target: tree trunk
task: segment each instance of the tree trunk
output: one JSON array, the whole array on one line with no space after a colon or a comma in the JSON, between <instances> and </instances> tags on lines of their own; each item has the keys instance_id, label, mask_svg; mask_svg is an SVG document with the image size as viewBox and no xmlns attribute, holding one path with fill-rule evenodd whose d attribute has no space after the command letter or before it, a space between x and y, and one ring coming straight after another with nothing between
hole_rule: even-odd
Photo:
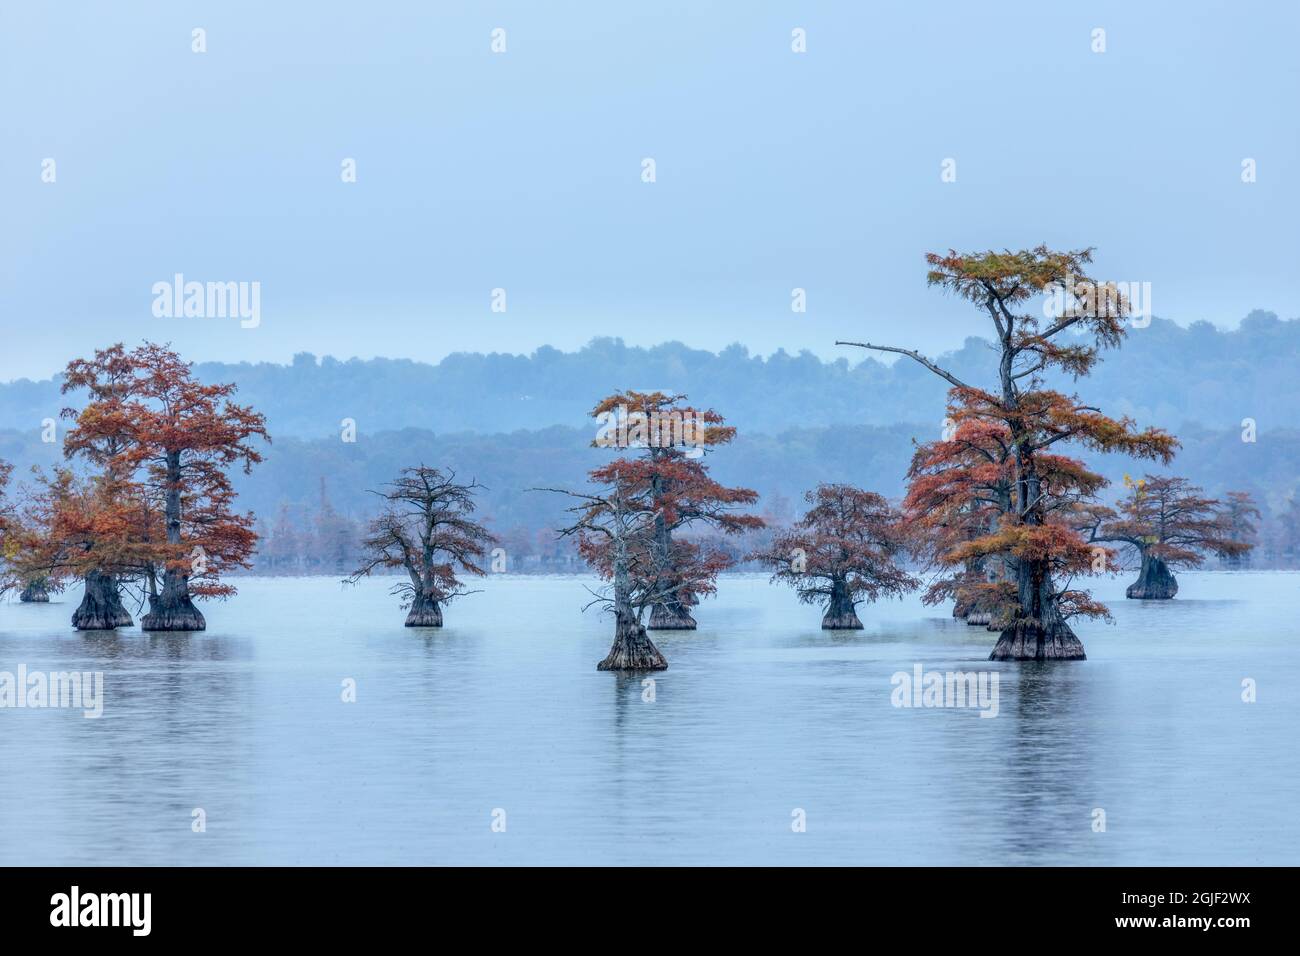
<instances>
[{"instance_id":1,"label":"tree trunk","mask_svg":"<svg viewBox=\"0 0 1300 956\"><path fill-rule=\"evenodd\" d=\"M150 611L141 620L141 629L147 631L205 631L205 619L192 602L188 589L188 574L169 565L164 570L162 594L149 596ZM177 545L181 544L181 482L180 457L178 452L168 452L166 458L167 477L165 503L166 535L169 544Z\"/></svg>"},{"instance_id":2,"label":"tree trunk","mask_svg":"<svg viewBox=\"0 0 1300 956\"><path fill-rule=\"evenodd\" d=\"M1126 597L1131 599L1154 600L1174 599L1178 589L1176 578L1162 559L1152 555L1143 555L1139 578L1126 589Z\"/></svg>"},{"instance_id":3,"label":"tree trunk","mask_svg":"<svg viewBox=\"0 0 1300 956\"><path fill-rule=\"evenodd\" d=\"M431 593L417 592L412 601L411 607L405 622L405 627L442 627L444 622L439 602Z\"/></svg>"},{"instance_id":4,"label":"tree trunk","mask_svg":"<svg viewBox=\"0 0 1300 956\"><path fill-rule=\"evenodd\" d=\"M85 575L85 589L82 601L72 616L72 625L79 630L107 630L132 626L133 620L122 604L116 578L112 575L97 571L91 571Z\"/></svg>"},{"instance_id":5,"label":"tree trunk","mask_svg":"<svg viewBox=\"0 0 1300 956\"><path fill-rule=\"evenodd\" d=\"M45 578L28 581L20 594L20 602L27 603L49 603L49 596Z\"/></svg>"},{"instance_id":6,"label":"tree trunk","mask_svg":"<svg viewBox=\"0 0 1300 956\"><path fill-rule=\"evenodd\" d=\"M665 602L655 604L652 608L648 626L648 630L693 630L697 629L697 624L684 604L675 599L670 599Z\"/></svg>"},{"instance_id":7,"label":"tree trunk","mask_svg":"<svg viewBox=\"0 0 1300 956\"><path fill-rule=\"evenodd\" d=\"M188 577L182 573L169 568L165 571L162 593L149 596L150 611L142 618L141 627L143 631L201 631L206 629L206 623L203 615L193 603L188 591Z\"/></svg>"},{"instance_id":8,"label":"tree trunk","mask_svg":"<svg viewBox=\"0 0 1300 956\"><path fill-rule=\"evenodd\" d=\"M1019 605L1015 616L1001 633L989 659L1004 661L1050 660L1086 660L1083 645L1060 614L1056 602L1047 561L1021 560L1017 562L1016 577L1018 585Z\"/></svg>"},{"instance_id":9,"label":"tree trunk","mask_svg":"<svg viewBox=\"0 0 1300 956\"><path fill-rule=\"evenodd\" d=\"M659 570L655 583L656 592L663 598L652 604L648 630L695 630L698 626L688 609L690 605L690 594L683 600L669 590L675 582L666 574L672 553L672 534L661 512L656 512L654 519L654 531L653 544L655 559ZM655 495L663 493L663 479L657 475L652 479Z\"/></svg>"},{"instance_id":10,"label":"tree trunk","mask_svg":"<svg viewBox=\"0 0 1300 956\"><path fill-rule=\"evenodd\" d=\"M974 626L983 626L990 630L999 632L1010 626L1015 617L1015 606L997 602L996 597L987 597L981 601L974 602L971 610L966 617L966 624Z\"/></svg>"},{"instance_id":11,"label":"tree trunk","mask_svg":"<svg viewBox=\"0 0 1300 956\"><path fill-rule=\"evenodd\" d=\"M1086 660L1082 643L1064 621L1057 621L1044 625L1041 621L1030 618L1018 618L1001 634L989 659L1003 661L1054 660Z\"/></svg>"},{"instance_id":12,"label":"tree trunk","mask_svg":"<svg viewBox=\"0 0 1300 956\"><path fill-rule=\"evenodd\" d=\"M632 614L620 612L616 614L616 635L610 651L606 658L597 664L597 671L611 671L667 670L667 661L649 638L645 627L637 622Z\"/></svg>"},{"instance_id":13,"label":"tree trunk","mask_svg":"<svg viewBox=\"0 0 1300 956\"><path fill-rule=\"evenodd\" d=\"M626 541L621 532L614 540L614 604L616 624L614 641L606 658L597 664L597 670L614 671L667 670L667 661L649 638L644 626L640 624L631 606L631 588L626 553Z\"/></svg>"},{"instance_id":14,"label":"tree trunk","mask_svg":"<svg viewBox=\"0 0 1300 956\"><path fill-rule=\"evenodd\" d=\"M1016 582L1018 604L1007 627L1002 631L989 660L1086 660L1082 644L1061 616L1051 578L1049 561L1042 559L1004 558L1001 570ZM1031 527L1044 525L1041 478L1037 472L1035 456L1024 426L1016 417L1008 420L1015 460L1014 487L1007 487L1007 497L999 496L1005 514L1017 514L1021 523ZM999 370L1003 407L1017 412L1021 406L1013 371L1014 355L1012 322L1008 322L1002 330L1002 349Z\"/></svg>"},{"instance_id":15,"label":"tree trunk","mask_svg":"<svg viewBox=\"0 0 1300 956\"><path fill-rule=\"evenodd\" d=\"M978 597L970 601L967 612L964 616L967 625L991 627L998 609L996 602L992 600L986 592L980 591Z\"/></svg>"},{"instance_id":16,"label":"tree trunk","mask_svg":"<svg viewBox=\"0 0 1300 956\"><path fill-rule=\"evenodd\" d=\"M846 582L842 580L833 580L831 597L821 625L824 630L863 630L863 625L858 617Z\"/></svg>"}]
</instances>

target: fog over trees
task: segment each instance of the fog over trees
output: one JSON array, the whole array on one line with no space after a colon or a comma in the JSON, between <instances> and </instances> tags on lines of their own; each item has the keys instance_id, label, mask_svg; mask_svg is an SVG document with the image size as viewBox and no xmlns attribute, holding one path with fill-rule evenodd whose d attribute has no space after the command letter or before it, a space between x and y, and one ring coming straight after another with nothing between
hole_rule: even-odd
<instances>
[{"instance_id":1,"label":"fog over trees","mask_svg":"<svg viewBox=\"0 0 1300 956\"><path fill-rule=\"evenodd\" d=\"M607 337L569 354L547 347L526 356L495 353L454 354L435 365L403 359L341 360L301 353L288 365L195 363L194 376L204 382L237 382L243 401L265 410L277 437L337 437L339 420L352 417L368 433L421 427L439 433L469 431L491 433L565 425L585 427L592 397L629 382L638 389L685 392L702 407L727 408L728 421L743 432L771 433L800 426L929 422L934 408L943 406L945 386L911 362L894 363L845 348L842 357L826 362L810 352L757 356L738 344L714 354L672 341L652 348L631 347ZM1124 349L1108 353L1089 379L1088 389L1117 413L1174 430L1192 421L1212 428L1238 427L1242 417L1254 417L1263 431L1293 425L1300 410L1300 377L1294 373L1300 350L1300 319L1284 321L1271 312L1255 311L1227 333L1201 321L1186 327L1156 317L1147 328L1134 328ZM31 431L61 407L56 380L0 383L0 429ZM939 357L957 377L978 379L993 371L996 358L989 341L971 336L960 349ZM838 354L829 340L817 345L822 355ZM1048 385L1065 386L1069 378L1048 376Z\"/></svg>"},{"instance_id":2,"label":"fog over trees","mask_svg":"<svg viewBox=\"0 0 1300 956\"><path fill-rule=\"evenodd\" d=\"M721 484L752 486L761 496L756 510L782 525L794 520L804 491L822 482L854 484L899 500L914 447L941 435L945 384L912 361L861 360L859 350L831 362L807 353L754 356L738 344L716 354L673 342L642 349L603 338L572 354L545 347L528 356L457 353L435 365L387 359L341 361L301 354L288 365L200 363L193 367L198 381L238 383L240 399L264 412L276 441L253 476L232 476L241 506L257 513L261 536L256 568L277 573L334 573L354 567L364 525L375 516L376 502L363 489L378 487L412 461L437 461L464 474L494 476L480 500L481 519L500 537L515 569L577 569L581 564L552 534L564 517L558 501L523 491L534 486L576 487L601 460L590 421L591 397L625 386L686 392L702 407L719 407L739 430L736 440L710 459L711 472ZM1300 426L1300 323L1257 310L1227 333L1202 322L1186 327L1161 319L1131 331L1124 349L1107 352L1086 383L1057 383L1095 400L1111 413L1174 430L1183 444L1175 470L1214 496L1248 490L1263 512L1251 566L1300 564ZM59 411L79 396L61 396L59 379L0 383L0 457L14 464L13 484L27 482L31 465L58 462L63 435ZM992 371L995 354L987 341L973 338L941 359L954 374L981 377ZM1085 454L1090 466L1111 480L1113 494L1132 462ZM45 441L47 418L57 421L55 441ZM355 441L345 441L345 418L355 422ZM1255 441L1243 441L1245 419L1252 421Z\"/></svg>"}]
</instances>

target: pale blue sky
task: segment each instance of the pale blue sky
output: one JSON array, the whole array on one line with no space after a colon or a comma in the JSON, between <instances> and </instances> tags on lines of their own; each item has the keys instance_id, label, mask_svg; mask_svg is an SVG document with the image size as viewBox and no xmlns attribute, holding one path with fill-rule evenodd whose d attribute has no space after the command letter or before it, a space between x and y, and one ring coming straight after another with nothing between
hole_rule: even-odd
<instances>
[{"instance_id":1,"label":"pale blue sky","mask_svg":"<svg viewBox=\"0 0 1300 956\"><path fill-rule=\"evenodd\" d=\"M50 375L72 356L116 340L168 339L194 360L287 360L295 352L436 360L454 350L527 352L544 343L572 349L601 334L649 345L670 338L715 350L737 340L764 354L780 347L861 358L832 344L837 337L873 337L940 351L984 330L977 317L924 285L925 251L1030 245L1097 246L1100 278L1151 282L1155 313L1186 323L1202 318L1230 326L1255 307L1299 315L1299 4L1279 2L963 3L320 3L58 3L6 0L0 8L0 291L0 378ZM150 287L179 271L189 279L261 282L261 326L242 330L236 320L154 318ZM808 314L790 313L790 289L807 288ZM191 53L191 28L206 28L208 53ZM807 29L808 53L790 52L792 28ZM508 312L489 311L492 288L507 289ZM489 51L492 28L506 29L508 53ZM358 183L339 181L344 157L358 161ZM657 183L640 182L642 158L657 160ZM957 183L940 182L940 162L957 159ZM1258 182L1241 183L1241 160L1257 161ZM1092 28L1106 29L1107 52L1090 51ZM56 159L57 182L41 183L41 161Z\"/></svg>"}]
</instances>

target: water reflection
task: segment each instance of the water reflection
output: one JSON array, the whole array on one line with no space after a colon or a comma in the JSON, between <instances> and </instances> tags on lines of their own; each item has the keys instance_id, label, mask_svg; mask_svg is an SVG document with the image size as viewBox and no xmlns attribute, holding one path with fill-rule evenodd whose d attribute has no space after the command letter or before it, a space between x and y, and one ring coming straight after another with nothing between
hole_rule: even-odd
<instances>
[{"instance_id":1,"label":"water reflection","mask_svg":"<svg viewBox=\"0 0 1300 956\"><path fill-rule=\"evenodd\" d=\"M106 702L101 720L59 710L0 712L0 760L13 769L0 789L0 862L9 863L1174 863L1287 862L1300 850L1292 808L1300 784L1300 759L1292 743L1300 724L1300 661L1293 639L1293 582L1264 575L1183 576L1184 601L1124 602L1120 581L1109 594L1118 624L1082 626L1088 662L988 664L992 636L909 600L865 608L863 632L823 632L816 612L759 577L733 579L699 609L700 631L654 635L671 668L649 676L595 672L611 641L608 618L578 612L586 593L575 579L490 577L484 592L450 608L445 629L407 629L382 580L342 591L329 580L246 580L237 599L210 607L207 633L73 633L66 624L75 601L41 607L0 605L0 668L103 670ZM919 663L927 670L997 670L1000 715L986 720L975 710L895 708L890 675ZM1263 688L1258 705L1239 701L1241 675L1255 676ZM492 809L508 810L508 832L490 830ZM190 830L195 807L207 811L207 833ZM1092 832L1093 808L1107 811L1107 832ZM341 700L342 681L355 681L356 703ZM796 810L808 821L802 833L790 826Z\"/></svg>"},{"instance_id":2,"label":"water reflection","mask_svg":"<svg viewBox=\"0 0 1300 956\"><path fill-rule=\"evenodd\" d=\"M1090 810L1096 799L1095 738L1086 731L1084 715L1089 712L1093 687L1078 669L1083 662L1029 662L1005 667L1013 721L1002 751L1005 782L1000 795L1008 812L993 816L1012 856L1007 862L1035 862L1069 859L1085 837L1090 835Z\"/></svg>"}]
</instances>

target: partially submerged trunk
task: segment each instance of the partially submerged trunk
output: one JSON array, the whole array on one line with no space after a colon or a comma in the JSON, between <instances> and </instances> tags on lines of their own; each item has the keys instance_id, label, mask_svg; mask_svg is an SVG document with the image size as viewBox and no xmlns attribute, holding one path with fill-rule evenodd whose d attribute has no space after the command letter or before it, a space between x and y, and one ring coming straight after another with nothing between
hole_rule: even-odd
<instances>
[{"instance_id":1,"label":"partially submerged trunk","mask_svg":"<svg viewBox=\"0 0 1300 956\"><path fill-rule=\"evenodd\" d=\"M1178 590L1178 585L1175 577L1167 565L1161 558L1144 554L1138 580L1129 586L1126 591L1126 597L1131 599L1158 600L1173 599Z\"/></svg>"},{"instance_id":2,"label":"partially submerged trunk","mask_svg":"<svg viewBox=\"0 0 1300 956\"><path fill-rule=\"evenodd\" d=\"M149 612L142 618L141 627L143 631L201 631L206 629L205 618L193 603L188 591L188 576L169 568L165 573L162 593L149 595Z\"/></svg>"},{"instance_id":3,"label":"partially submerged trunk","mask_svg":"<svg viewBox=\"0 0 1300 956\"><path fill-rule=\"evenodd\" d=\"M425 592L416 592L412 602L411 607L405 622L405 627L442 627L444 622L439 602L435 595Z\"/></svg>"},{"instance_id":4,"label":"partially submerged trunk","mask_svg":"<svg viewBox=\"0 0 1300 956\"><path fill-rule=\"evenodd\" d=\"M1017 564L1016 575L1019 603L1014 617L1002 631L989 659L1001 661L1056 660L1085 660L1086 656L1081 642L1059 613L1047 561L1022 560Z\"/></svg>"},{"instance_id":5,"label":"partially submerged trunk","mask_svg":"<svg viewBox=\"0 0 1300 956\"><path fill-rule=\"evenodd\" d=\"M141 629L147 631L200 631L206 628L205 619L193 603L188 588L188 573L169 565L164 572L162 592L149 594L150 611L141 620ZM177 545L181 544L181 477L179 452L168 452L166 458L167 477L165 501L166 535L169 544Z\"/></svg>"},{"instance_id":6,"label":"partially submerged trunk","mask_svg":"<svg viewBox=\"0 0 1300 956\"><path fill-rule=\"evenodd\" d=\"M85 578L85 589L81 603L72 615L72 625L79 630L105 630L132 626L133 620L122 604L116 576L99 571L89 571Z\"/></svg>"},{"instance_id":7,"label":"partially submerged trunk","mask_svg":"<svg viewBox=\"0 0 1300 956\"><path fill-rule=\"evenodd\" d=\"M842 580L832 580L832 593L821 626L824 630L856 630L863 629L863 625L856 613L854 604L846 582Z\"/></svg>"},{"instance_id":8,"label":"partially submerged trunk","mask_svg":"<svg viewBox=\"0 0 1300 956\"><path fill-rule=\"evenodd\" d=\"M631 587L626 555L626 545L622 536L615 539L614 566L613 570L614 606L616 623L614 640L608 656L597 664L597 670L616 671L666 670L669 664L647 635L646 629L639 621L631 603Z\"/></svg>"},{"instance_id":9,"label":"partially submerged trunk","mask_svg":"<svg viewBox=\"0 0 1300 956\"><path fill-rule=\"evenodd\" d=\"M1040 621L1032 618L1018 618L1001 634L989 659L1001 661L1058 660L1086 660L1082 643L1064 621L1058 620L1045 625Z\"/></svg>"},{"instance_id":10,"label":"partially submerged trunk","mask_svg":"<svg viewBox=\"0 0 1300 956\"><path fill-rule=\"evenodd\" d=\"M999 661L1085 660L1086 656L1082 644L1061 614L1051 574L1051 564L1048 558L1017 558L1004 556L999 571L1016 584L1016 604L988 659ZM1023 429L1013 420L1010 426L1016 461L1015 502L1029 503L1023 513L1024 523L1032 527L1042 525L1045 520L1041 506L1043 491L1032 451L1025 451ZM1010 408L1017 408L1019 404L1012 377L1012 351L1004 348L1000 369L1004 403Z\"/></svg>"},{"instance_id":11,"label":"partially submerged trunk","mask_svg":"<svg viewBox=\"0 0 1300 956\"><path fill-rule=\"evenodd\" d=\"M697 629L697 623L691 615L685 604L675 599L670 599L662 603L655 604L652 608L648 626L648 630L693 630Z\"/></svg>"},{"instance_id":12,"label":"partially submerged trunk","mask_svg":"<svg viewBox=\"0 0 1300 956\"><path fill-rule=\"evenodd\" d=\"M20 594L19 601L25 603L49 603L49 594L46 585L46 580L42 578L27 582Z\"/></svg>"},{"instance_id":13,"label":"partially submerged trunk","mask_svg":"<svg viewBox=\"0 0 1300 956\"><path fill-rule=\"evenodd\" d=\"M646 628L637 622L634 616L629 613L619 612L616 616L616 632L613 644L607 657L597 664L597 671L612 671L666 670L669 664L648 636Z\"/></svg>"},{"instance_id":14,"label":"partially submerged trunk","mask_svg":"<svg viewBox=\"0 0 1300 956\"><path fill-rule=\"evenodd\" d=\"M989 600L978 604L976 608L966 619L968 624L985 626L988 630L1000 632L1010 627L1016 618L1017 606L1013 603L1000 603L995 600Z\"/></svg>"},{"instance_id":15,"label":"partially submerged trunk","mask_svg":"<svg viewBox=\"0 0 1300 956\"><path fill-rule=\"evenodd\" d=\"M981 591L978 597L971 600L968 612L965 616L966 625L992 627L995 620L1007 616L1004 609L993 596L987 592Z\"/></svg>"},{"instance_id":16,"label":"partially submerged trunk","mask_svg":"<svg viewBox=\"0 0 1300 956\"><path fill-rule=\"evenodd\" d=\"M688 610L693 603L694 595L689 592L671 590L676 584L670 576L662 573L657 578L655 584L656 594L662 598L652 604L648 630L696 630L697 623ZM672 555L672 535L662 513L658 511L654 518L654 531L653 546L655 559L662 572L667 570ZM662 491L662 477L656 476L653 480L657 495Z\"/></svg>"}]
</instances>

